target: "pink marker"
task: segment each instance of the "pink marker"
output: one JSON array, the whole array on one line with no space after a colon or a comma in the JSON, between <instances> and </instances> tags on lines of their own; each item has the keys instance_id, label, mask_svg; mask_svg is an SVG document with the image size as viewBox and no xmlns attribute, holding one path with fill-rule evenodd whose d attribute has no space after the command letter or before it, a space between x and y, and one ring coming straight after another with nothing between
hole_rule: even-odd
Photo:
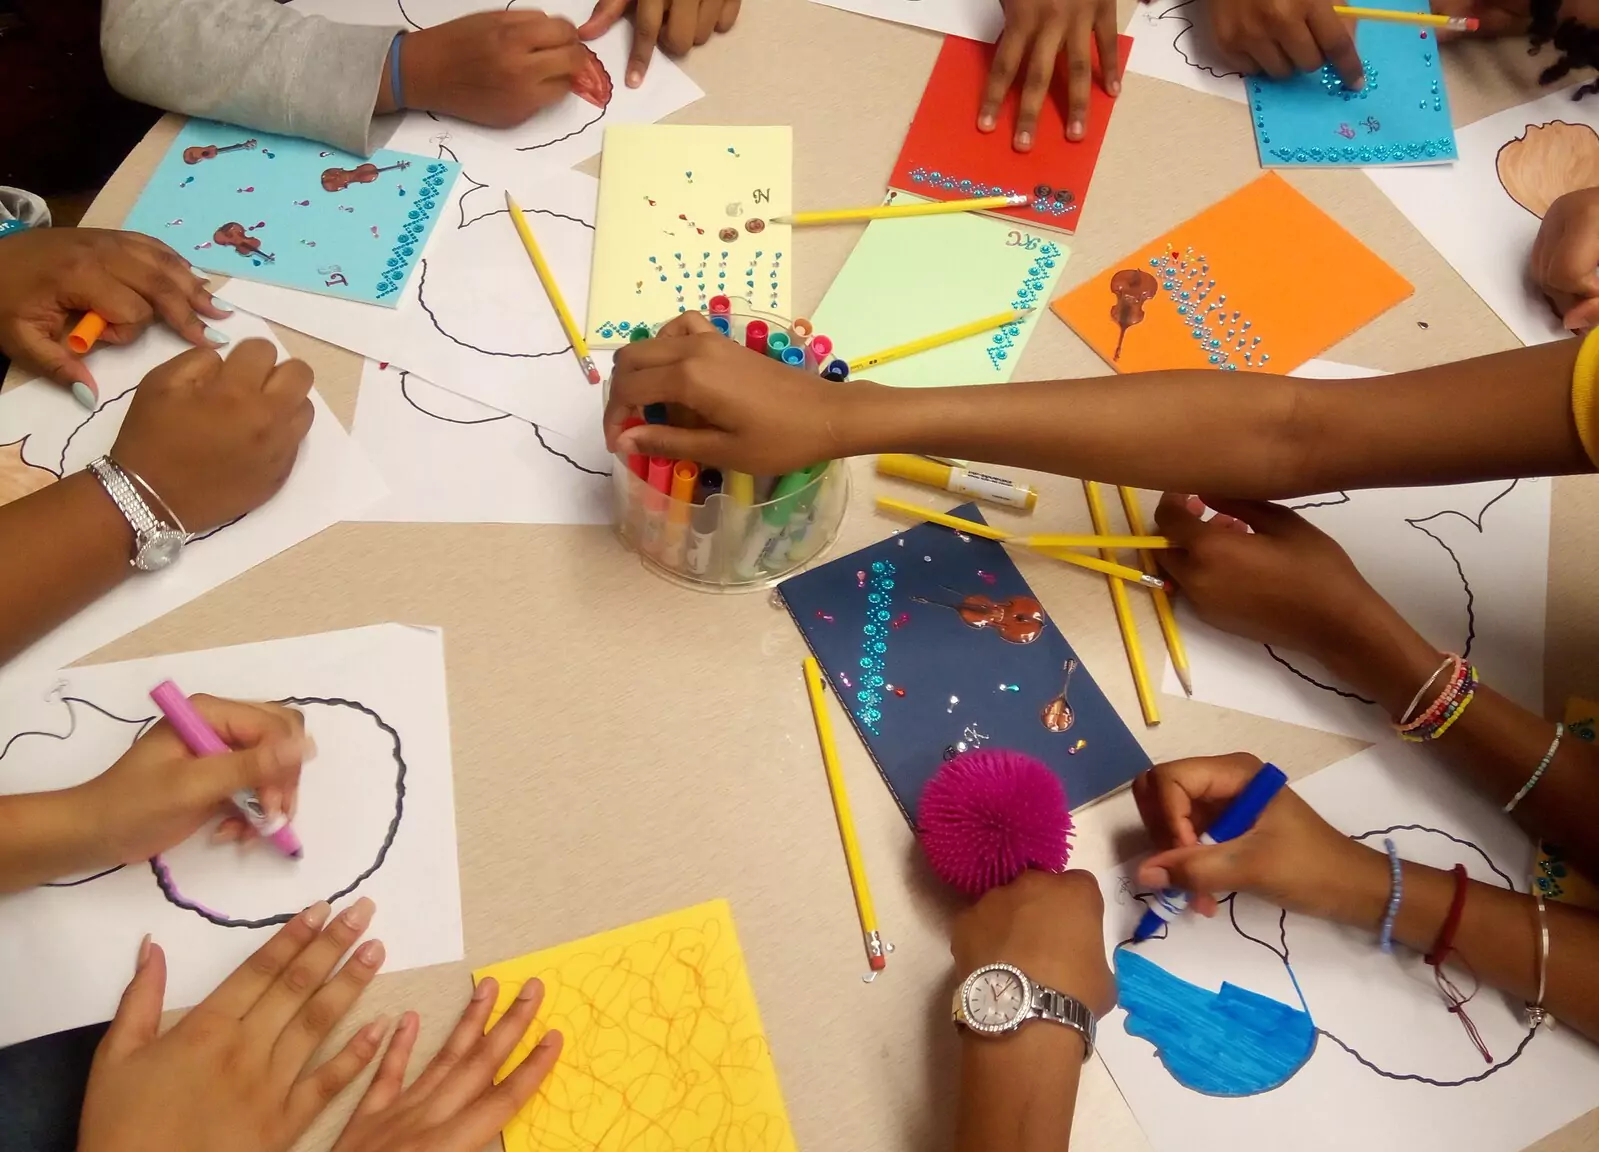
<instances>
[{"instance_id":1,"label":"pink marker","mask_svg":"<svg viewBox=\"0 0 1599 1152\"><path fill-rule=\"evenodd\" d=\"M834 342L826 335L818 334L812 337L808 345L808 350L819 371L826 363L834 348Z\"/></svg>"},{"instance_id":2,"label":"pink marker","mask_svg":"<svg viewBox=\"0 0 1599 1152\"><path fill-rule=\"evenodd\" d=\"M149 694L183 742L194 755L204 757L234 752L209 726L174 682L169 679L156 686ZM304 849L285 815L269 817L252 789L243 789L232 794L231 802L262 838L267 840L291 859L300 859Z\"/></svg>"}]
</instances>

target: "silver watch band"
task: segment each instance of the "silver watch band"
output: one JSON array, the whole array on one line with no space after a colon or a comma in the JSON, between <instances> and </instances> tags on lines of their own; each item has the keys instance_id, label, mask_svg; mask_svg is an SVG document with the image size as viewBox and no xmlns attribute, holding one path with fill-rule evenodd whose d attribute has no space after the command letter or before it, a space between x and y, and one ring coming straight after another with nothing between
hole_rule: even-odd
<instances>
[{"instance_id":1,"label":"silver watch band","mask_svg":"<svg viewBox=\"0 0 1599 1152\"><path fill-rule=\"evenodd\" d=\"M1092 1012L1078 1000L1046 986L1033 983L1032 1007L1036 1017L1068 1026L1081 1034L1085 1045L1084 1056L1085 1061L1094 1053L1096 1025Z\"/></svg>"},{"instance_id":2,"label":"silver watch band","mask_svg":"<svg viewBox=\"0 0 1599 1152\"><path fill-rule=\"evenodd\" d=\"M163 525L119 465L110 456L103 456L91 462L89 466L131 527L137 540L141 540Z\"/></svg>"}]
</instances>

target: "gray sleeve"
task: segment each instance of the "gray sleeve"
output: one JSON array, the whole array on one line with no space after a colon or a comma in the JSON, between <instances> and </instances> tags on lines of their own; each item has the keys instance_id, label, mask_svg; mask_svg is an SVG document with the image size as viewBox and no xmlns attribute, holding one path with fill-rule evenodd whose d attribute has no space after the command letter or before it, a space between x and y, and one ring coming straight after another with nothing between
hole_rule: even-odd
<instances>
[{"instance_id":1,"label":"gray sleeve","mask_svg":"<svg viewBox=\"0 0 1599 1152\"><path fill-rule=\"evenodd\" d=\"M364 155L369 154L372 114L390 44L400 28L344 24L298 13L271 0L105 0L100 36L105 69L112 86L127 97L171 111L324 142Z\"/></svg>"}]
</instances>

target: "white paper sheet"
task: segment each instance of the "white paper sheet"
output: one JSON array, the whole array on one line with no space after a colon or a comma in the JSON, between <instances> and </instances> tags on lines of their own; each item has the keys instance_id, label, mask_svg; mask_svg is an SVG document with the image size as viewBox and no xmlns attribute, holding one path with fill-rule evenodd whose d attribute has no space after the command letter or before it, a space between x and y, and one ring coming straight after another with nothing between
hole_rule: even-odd
<instances>
[{"instance_id":1,"label":"white paper sheet","mask_svg":"<svg viewBox=\"0 0 1599 1152\"><path fill-rule=\"evenodd\" d=\"M1214 41L1206 0L1154 0L1136 5L1125 32L1135 39L1125 71L1155 77L1202 92L1240 102L1246 102L1243 74L1226 61Z\"/></svg>"},{"instance_id":2,"label":"white paper sheet","mask_svg":"<svg viewBox=\"0 0 1599 1152\"><path fill-rule=\"evenodd\" d=\"M928 29L991 43L997 40L1004 26L1003 12L999 0L812 0L827 6L884 20Z\"/></svg>"},{"instance_id":3,"label":"white paper sheet","mask_svg":"<svg viewBox=\"0 0 1599 1152\"><path fill-rule=\"evenodd\" d=\"M0 701L0 794L62 788L90 779L110 767L158 713L147 692L168 677L186 691L237 699L298 700L319 754L303 768L295 828L306 850L293 862L265 846L213 845L209 826L161 857L63 887L42 887L0 898L0 1045L111 1018L145 932L164 947L168 961L167 1009L194 1005L297 911L321 898L341 909L364 894L379 905L367 938L385 942L387 972L457 960L463 955L442 631L406 625L386 625L62 671L37 677Z\"/></svg>"},{"instance_id":4,"label":"white paper sheet","mask_svg":"<svg viewBox=\"0 0 1599 1152\"><path fill-rule=\"evenodd\" d=\"M187 545L176 564L159 573L137 574L0 666L0 690L67 664L161 616L372 504L387 492L381 480L315 391L311 393L317 414L288 481L271 500L245 517ZM191 347L165 328L152 327L132 346L97 348L90 360L103 398L96 412L88 415L65 390L43 379L31 380L0 395L0 452L20 451L22 460L60 475L77 471L112 448L134 391L147 372ZM272 339L282 360L288 355L259 318L242 313L215 324L237 344L247 338Z\"/></svg>"},{"instance_id":5,"label":"white paper sheet","mask_svg":"<svg viewBox=\"0 0 1599 1152\"><path fill-rule=\"evenodd\" d=\"M1551 486L1547 478L1435 487L1338 492L1284 501L1342 544L1366 579L1424 636L1445 651L1464 652L1496 689L1533 710L1541 709ZM1177 607L1190 662L1195 699L1314 728L1375 741L1391 736L1386 717L1376 707L1344 694L1350 690L1318 663L1293 652L1276 651L1203 625L1180 600ZM1326 361L1311 361L1294 375L1337 379L1379 373ZM1168 660L1162 691L1176 696L1182 689Z\"/></svg>"},{"instance_id":6,"label":"white paper sheet","mask_svg":"<svg viewBox=\"0 0 1599 1152\"><path fill-rule=\"evenodd\" d=\"M1278 1088L1234 1097L1203 1094L1180 1085L1147 1040L1126 1033L1127 1012L1120 1007L1100 1022L1097 1049L1156 1152L1280 1152L1289 1131L1294 1152L1343 1152L1350 1149L1404 1149L1408 1152L1516 1152L1599 1104L1599 1050L1568 1028L1541 1029L1516 1053L1527 1032L1520 1002L1484 986L1467 1008L1493 1058L1487 1065L1444 1004L1421 957L1401 947L1384 956L1371 929L1347 930L1240 896L1211 920L1191 914L1134 951L1181 979L1214 993L1223 981L1308 1012L1318 1033L1309 1059ZM1511 821L1446 774L1427 753L1390 741L1301 780L1295 787L1332 825L1381 849L1386 828L1393 837L1404 858L1442 869L1463 862L1473 878L1526 891L1532 847ZM1127 939L1143 910L1132 868L1103 876L1108 947ZM1464 971L1456 971L1457 982L1472 986ZM1526 947L1535 947L1529 918Z\"/></svg>"},{"instance_id":7,"label":"white paper sheet","mask_svg":"<svg viewBox=\"0 0 1599 1152\"><path fill-rule=\"evenodd\" d=\"M399 364L436 385L577 440L594 435L602 412L601 389L585 380L555 312L513 227L503 197L508 188L520 204L579 326L583 324L589 288L598 182L575 172L532 174L506 149L433 126L430 139L415 134L423 129L407 127L395 146L429 155L445 154L462 162L464 170L401 302L394 310L327 298L270 285L234 280L222 292L235 305L374 359Z\"/></svg>"},{"instance_id":8,"label":"white paper sheet","mask_svg":"<svg viewBox=\"0 0 1599 1152\"><path fill-rule=\"evenodd\" d=\"M1448 166L1370 169L1366 173L1524 344L1537 344L1570 337L1549 304L1528 278L1528 262L1546 201L1589 184L1581 175L1599 163L1599 101L1573 101L1570 88L1486 118L1456 132L1459 161ZM1527 201L1525 208L1512 193Z\"/></svg>"},{"instance_id":9,"label":"white paper sheet","mask_svg":"<svg viewBox=\"0 0 1599 1152\"><path fill-rule=\"evenodd\" d=\"M611 521L610 456L606 453L598 423L587 438L575 441L437 387L397 367L366 360L352 435L389 483L390 496L369 508L360 518L375 521L599 524Z\"/></svg>"},{"instance_id":10,"label":"white paper sheet","mask_svg":"<svg viewBox=\"0 0 1599 1152\"><path fill-rule=\"evenodd\" d=\"M432 123L459 133L464 129L517 151L523 159L544 170L565 169L600 151L604 127L611 124L651 123L703 97L703 91L671 60L657 50L639 89L629 89L624 82L633 28L625 18L590 45L609 78L611 95L603 107L574 94L510 129L493 129L415 111L399 118L409 129ZM347 23L427 28L480 11L539 10L581 26L593 12L593 0L514 0L487 4L482 0L292 0L295 10ZM390 142L389 146L404 150L402 145Z\"/></svg>"}]
</instances>

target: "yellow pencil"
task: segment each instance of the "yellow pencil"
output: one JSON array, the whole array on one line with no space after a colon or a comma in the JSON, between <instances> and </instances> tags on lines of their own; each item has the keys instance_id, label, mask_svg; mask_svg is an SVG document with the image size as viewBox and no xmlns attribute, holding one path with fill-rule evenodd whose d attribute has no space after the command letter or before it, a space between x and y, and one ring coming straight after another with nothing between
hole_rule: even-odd
<instances>
[{"instance_id":1,"label":"yellow pencil","mask_svg":"<svg viewBox=\"0 0 1599 1152\"><path fill-rule=\"evenodd\" d=\"M875 912L854 825L844 780L838 761L831 723L824 696L824 687L819 665L814 657L806 657L803 663L803 672L855 899L869 965L873 972L882 970L886 964L886 950L877 926Z\"/></svg>"},{"instance_id":2,"label":"yellow pencil","mask_svg":"<svg viewBox=\"0 0 1599 1152\"><path fill-rule=\"evenodd\" d=\"M1031 315L1034 309L1012 309L935 334L889 348L859 359L851 358L848 363L852 375L888 362L910 356L1009 324L1019 322Z\"/></svg>"},{"instance_id":3,"label":"yellow pencil","mask_svg":"<svg viewBox=\"0 0 1599 1152\"><path fill-rule=\"evenodd\" d=\"M1021 545L1024 539L987 525L927 509L888 497L878 497L876 503L881 510L897 512L973 535L1012 545ZM1071 551L1065 548L1038 547L1033 549L1042 555L1113 577L1153 588L1165 588L1164 579L1113 561ZM1096 540L1095 536L1081 539Z\"/></svg>"},{"instance_id":4,"label":"yellow pencil","mask_svg":"<svg viewBox=\"0 0 1599 1152\"><path fill-rule=\"evenodd\" d=\"M1146 725L1159 725L1160 717L1148 675L1125 587L1121 581L1109 580L1109 589ZM1097 484L1091 481L1084 481L1084 488L1093 527L1097 533L1105 534L1107 519ZM1101 553L1108 560L1111 556L1108 549Z\"/></svg>"},{"instance_id":5,"label":"yellow pencil","mask_svg":"<svg viewBox=\"0 0 1599 1152\"><path fill-rule=\"evenodd\" d=\"M771 218L771 223L798 226L888 218L921 216L1020 207L1030 202L1028 197L1024 192L962 200L878 205L856 208L797 213Z\"/></svg>"},{"instance_id":6,"label":"yellow pencil","mask_svg":"<svg viewBox=\"0 0 1599 1152\"><path fill-rule=\"evenodd\" d=\"M525 216L508 190L505 197L510 216L550 301L568 337L581 368L591 384L599 384L601 379L581 330L570 313L554 276L539 248Z\"/></svg>"},{"instance_id":7,"label":"yellow pencil","mask_svg":"<svg viewBox=\"0 0 1599 1152\"><path fill-rule=\"evenodd\" d=\"M1333 12L1342 17L1373 21L1435 27L1464 32L1476 31L1479 26L1478 17L1454 17L1424 13L1364 7L1334 6Z\"/></svg>"},{"instance_id":8,"label":"yellow pencil","mask_svg":"<svg viewBox=\"0 0 1599 1152\"><path fill-rule=\"evenodd\" d=\"M1153 593L1155 610L1174 670L1186 696L1192 697L1192 686L1188 659L1169 596L1162 588ZM1144 520L1136 493L1133 489L1121 485L1119 492L1124 511L1130 528L1136 532L1144 526ZM1147 546L1140 548L1140 561L1145 572L1154 574L1159 570Z\"/></svg>"},{"instance_id":9,"label":"yellow pencil","mask_svg":"<svg viewBox=\"0 0 1599 1152\"><path fill-rule=\"evenodd\" d=\"M1158 535L1036 534L1015 538L1016 542L1038 549L1085 548L1140 549L1147 550L1164 550L1174 547L1169 539Z\"/></svg>"}]
</instances>

